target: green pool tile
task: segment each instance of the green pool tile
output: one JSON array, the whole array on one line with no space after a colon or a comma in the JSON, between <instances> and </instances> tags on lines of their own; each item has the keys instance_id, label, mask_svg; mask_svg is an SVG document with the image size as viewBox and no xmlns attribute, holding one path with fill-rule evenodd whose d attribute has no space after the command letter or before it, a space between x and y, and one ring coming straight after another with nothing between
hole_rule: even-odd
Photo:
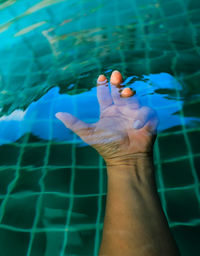
<instances>
[{"instance_id":1,"label":"green pool tile","mask_svg":"<svg viewBox=\"0 0 200 256\"><path fill-rule=\"evenodd\" d=\"M12 77L10 76L9 81L12 82L11 80L14 79L16 79L16 82L17 84L18 82L17 78L18 79L20 79L19 82L21 82L22 85L24 81L21 81L21 78L22 75L26 75L29 71L30 65L30 60L28 60L25 56L24 60L23 58L19 60L18 58L18 62L13 62L11 68L10 66L10 70L13 75ZM15 85L15 82L14 83Z\"/></svg>"},{"instance_id":2,"label":"green pool tile","mask_svg":"<svg viewBox=\"0 0 200 256\"><path fill-rule=\"evenodd\" d=\"M193 227L193 221L190 222L191 226L184 226L179 225L174 227L173 230L174 235L180 251L181 255L182 256L197 256L199 251L200 251L200 245L199 241L200 233L200 226L196 224Z\"/></svg>"},{"instance_id":3,"label":"green pool tile","mask_svg":"<svg viewBox=\"0 0 200 256\"><path fill-rule=\"evenodd\" d=\"M186 142L183 134L176 134L167 136L161 137L159 137L159 141L158 141L160 149L160 155L162 160L181 157L186 156L188 155Z\"/></svg>"},{"instance_id":4,"label":"green pool tile","mask_svg":"<svg viewBox=\"0 0 200 256\"><path fill-rule=\"evenodd\" d=\"M36 256L36 255L40 256L44 256L46 252L46 248L48 243L47 236L46 232L40 232L42 233L38 233L34 234L34 239L31 252L30 255L32 256ZM55 250L54 248L54 250L53 253Z\"/></svg>"},{"instance_id":5,"label":"green pool tile","mask_svg":"<svg viewBox=\"0 0 200 256\"><path fill-rule=\"evenodd\" d=\"M3 224L11 226L18 228L23 228L28 229L32 227L35 215L36 209L36 204L37 196L32 196L28 197L14 198L9 198L5 207L5 211L4 214L2 221L2 225Z\"/></svg>"},{"instance_id":6,"label":"green pool tile","mask_svg":"<svg viewBox=\"0 0 200 256\"><path fill-rule=\"evenodd\" d=\"M164 35L162 34L159 35L159 41L156 36L154 37L150 37L149 40L149 44L152 49L156 49L162 51L163 48L167 51L171 50L171 48L170 44L166 41L166 37L164 33Z\"/></svg>"},{"instance_id":7,"label":"green pool tile","mask_svg":"<svg viewBox=\"0 0 200 256\"><path fill-rule=\"evenodd\" d=\"M190 75L190 76L183 77L183 82L186 84L188 92L189 95L193 95L194 93L199 94L200 92L199 80L200 78L200 72L198 72L198 73ZM190 112L188 108L188 113L186 113L186 115L190 114L189 115L193 114L193 116L196 116L196 113L198 117L200 116L199 113L198 109L196 108L196 104L192 106L194 106L195 107L191 107ZM187 110L187 105L186 106L185 104L184 109ZM185 115L185 110L184 113Z\"/></svg>"},{"instance_id":8,"label":"green pool tile","mask_svg":"<svg viewBox=\"0 0 200 256\"><path fill-rule=\"evenodd\" d=\"M145 64L145 60L141 60L141 62L128 63L128 66L126 70L127 70L127 73L133 74L133 70L134 70L134 74L137 74L138 76L140 75L147 74L148 72L148 71ZM117 67L116 68L117 70Z\"/></svg>"},{"instance_id":9,"label":"green pool tile","mask_svg":"<svg viewBox=\"0 0 200 256\"><path fill-rule=\"evenodd\" d=\"M193 12L189 12L188 14L190 21L193 25L199 25L199 9L194 10ZM197 39L197 44L199 42Z\"/></svg>"},{"instance_id":10,"label":"green pool tile","mask_svg":"<svg viewBox=\"0 0 200 256\"><path fill-rule=\"evenodd\" d=\"M29 233L23 232L18 232L4 229L0 228L0 246L1 256L17 255L24 256L25 256L27 251L30 235Z\"/></svg>"},{"instance_id":11,"label":"green pool tile","mask_svg":"<svg viewBox=\"0 0 200 256\"><path fill-rule=\"evenodd\" d=\"M161 7L163 11L164 15L168 17L168 16L172 16L181 14L183 11L183 7L181 5L179 1L174 1L174 0L172 1L164 1L161 6Z\"/></svg>"},{"instance_id":12,"label":"green pool tile","mask_svg":"<svg viewBox=\"0 0 200 256\"><path fill-rule=\"evenodd\" d=\"M160 73L164 72L169 73L173 73L172 68L172 60L174 56L173 54L169 53L168 56L165 55L157 59L152 59L148 62L150 62L151 72L152 73ZM146 72L147 74L149 73L147 72Z\"/></svg>"},{"instance_id":13,"label":"green pool tile","mask_svg":"<svg viewBox=\"0 0 200 256\"><path fill-rule=\"evenodd\" d=\"M81 238L79 234L79 232L68 232L68 240L70 245L71 246L65 249L65 253L68 253L65 255L81 255L82 251L81 252L81 247L83 247Z\"/></svg>"},{"instance_id":14,"label":"green pool tile","mask_svg":"<svg viewBox=\"0 0 200 256\"><path fill-rule=\"evenodd\" d=\"M51 256L56 255L54 256L60 255L61 247L62 249L63 239L63 232L58 231L50 232L47 230L42 232L34 234L34 239L30 256Z\"/></svg>"},{"instance_id":15,"label":"green pool tile","mask_svg":"<svg viewBox=\"0 0 200 256\"><path fill-rule=\"evenodd\" d=\"M194 159L195 170L196 169L199 181L200 183L200 156L196 157Z\"/></svg>"},{"instance_id":16,"label":"green pool tile","mask_svg":"<svg viewBox=\"0 0 200 256\"><path fill-rule=\"evenodd\" d=\"M180 74L182 71L185 75L188 74L195 73L199 71L200 62L199 58L195 49L191 50L187 50L187 52L185 51L179 56L176 62L176 72ZM180 36L179 40L185 42L181 45L184 47L185 45L185 48L190 47L191 43L189 38L191 38L190 36L190 32L189 34L185 34L185 39ZM181 34L184 34L185 28L181 31ZM179 47L179 51L181 50ZM193 65L190 64L193 63Z\"/></svg>"},{"instance_id":17,"label":"green pool tile","mask_svg":"<svg viewBox=\"0 0 200 256\"><path fill-rule=\"evenodd\" d=\"M7 144L5 145L1 145L0 148L0 165L7 165L5 166L12 165L16 165L19 155L20 147L13 145L12 144L8 145Z\"/></svg>"},{"instance_id":18,"label":"green pool tile","mask_svg":"<svg viewBox=\"0 0 200 256\"><path fill-rule=\"evenodd\" d=\"M40 192L41 190L41 188L39 182L40 179L42 174L42 170L33 170L31 171L30 169L28 170L21 169L19 172L19 176L14 186L14 188L11 193L14 194L22 194L23 196L23 193Z\"/></svg>"},{"instance_id":19,"label":"green pool tile","mask_svg":"<svg viewBox=\"0 0 200 256\"><path fill-rule=\"evenodd\" d=\"M194 132L189 132L188 135L192 150L192 153L195 154L199 154L200 152L200 143L199 145L200 137L200 131L192 131Z\"/></svg>"},{"instance_id":20,"label":"green pool tile","mask_svg":"<svg viewBox=\"0 0 200 256\"><path fill-rule=\"evenodd\" d=\"M200 102L193 102L195 103L188 104L183 106L183 109L185 117L193 117L200 118L200 110L199 112L200 106Z\"/></svg>"},{"instance_id":21,"label":"green pool tile","mask_svg":"<svg viewBox=\"0 0 200 256\"><path fill-rule=\"evenodd\" d=\"M70 224L71 226L75 226L78 224L87 224L96 223L97 214L98 210L98 197L96 196L92 196L94 197L78 198L74 198L73 207L72 212L73 210L73 214L71 219L70 220Z\"/></svg>"},{"instance_id":22,"label":"green pool tile","mask_svg":"<svg viewBox=\"0 0 200 256\"><path fill-rule=\"evenodd\" d=\"M199 1L194 0L190 0L190 2L189 0L187 6L188 10L193 10L200 9L200 5Z\"/></svg>"},{"instance_id":23,"label":"green pool tile","mask_svg":"<svg viewBox=\"0 0 200 256\"><path fill-rule=\"evenodd\" d=\"M76 150L76 165L93 166L98 166L99 164L99 156L97 152L92 148L88 146L84 147L77 147Z\"/></svg>"},{"instance_id":24,"label":"green pool tile","mask_svg":"<svg viewBox=\"0 0 200 256\"><path fill-rule=\"evenodd\" d=\"M183 13L179 14L181 15L173 16L169 18L164 21L165 26L167 26L167 31L170 32L170 37L173 39L171 39L174 43L175 47L176 45L178 49L179 47L177 45L177 41L174 40L177 39L175 32L177 32L179 36L180 35L179 28L183 28L187 26L188 26L188 22L184 14ZM170 40L169 36L166 36L166 40L170 41ZM176 26L172 26L175 24L176 22ZM184 36L183 34L182 36Z\"/></svg>"},{"instance_id":25,"label":"green pool tile","mask_svg":"<svg viewBox=\"0 0 200 256\"><path fill-rule=\"evenodd\" d=\"M44 179L44 183L45 191L60 192L65 193L69 193L70 184L71 180L71 175L72 169L70 168L62 168L58 169L48 170L46 175Z\"/></svg>"},{"instance_id":26,"label":"green pool tile","mask_svg":"<svg viewBox=\"0 0 200 256\"><path fill-rule=\"evenodd\" d=\"M3 195L7 193L7 189L9 185L12 181L14 179L16 170L14 169L5 169L3 170L4 169L0 170L0 182L1 180L0 189L0 195L1 193Z\"/></svg>"},{"instance_id":27,"label":"green pool tile","mask_svg":"<svg viewBox=\"0 0 200 256\"><path fill-rule=\"evenodd\" d=\"M74 232L69 232L69 237L68 244L69 244L65 249L65 255L94 255L95 236L96 231L94 230L80 230L82 231Z\"/></svg>"},{"instance_id":28,"label":"green pool tile","mask_svg":"<svg viewBox=\"0 0 200 256\"><path fill-rule=\"evenodd\" d=\"M142 4L140 2L136 3L138 4L138 13L141 15L139 16L144 18L141 19L141 23L145 23L146 20L150 21L151 18L151 22L153 19L153 22L152 23L157 21L158 20L162 19L162 17L161 16L158 8L156 8L155 4L149 3L149 5L144 4L146 5L139 6L140 5Z\"/></svg>"},{"instance_id":29,"label":"green pool tile","mask_svg":"<svg viewBox=\"0 0 200 256\"><path fill-rule=\"evenodd\" d=\"M194 178L191 171L191 167L189 159L184 159L186 160L177 161L173 162L165 163L162 164L162 175L165 187L167 188L174 187L174 188L177 187L185 186L194 184Z\"/></svg>"},{"instance_id":30,"label":"green pool tile","mask_svg":"<svg viewBox=\"0 0 200 256\"><path fill-rule=\"evenodd\" d=\"M145 53L143 49L135 49L133 53L134 55L134 59L140 60L141 58L144 59L145 59ZM126 56L126 60L127 62L132 61L132 56L128 55L128 53L129 49L128 48ZM126 53L125 50L124 52Z\"/></svg>"},{"instance_id":31,"label":"green pool tile","mask_svg":"<svg viewBox=\"0 0 200 256\"><path fill-rule=\"evenodd\" d=\"M200 209L196 194L195 193L195 189L187 189L183 190L179 190L167 191L165 193L165 197L167 205L167 212L170 222L184 222L186 223L191 221L194 219L198 219L200 214Z\"/></svg>"},{"instance_id":32,"label":"green pool tile","mask_svg":"<svg viewBox=\"0 0 200 256\"><path fill-rule=\"evenodd\" d=\"M69 205L69 198L62 196L51 194L47 194L43 195L42 200L39 219L37 227L42 228L64 228L66 220L66 217L68 213Z\"/></svg>"},{"instance_id":33,"label":"green pool tile","mask_svg":"<svg viewBox=\"0 0 200 256\"><path fill-rule=\"evenodd\" d=\"M86 169L82 169L76 168L75 173L74 192L76 194L80 194L84 195L85 194L95 194L99 193L99 169L92 169L90 168Z\"/></svg>"},{"instance_id":34,"label":"green pool tile","mask_svg":"<svg viewBox=\"0 0 200 256\"><path fill-rule=\"evenodd\" d=\"M50 148L49 163L49 165L62 166L68 166L72 164L72 144L63 144L65 145L59 144L52 144Z\"/></svg>"},{"instance_id":35,"label":"green pool tile","mask_svg":"<svg viewBox=\"0 0 200 256\"><path fill-rule=\"evenodd\" d=\"M26 145L25 150L22 156L21 166L29 166L36 167L43 166L44 164L44 159L46 150L46 146L27 146Z\"/></svg>"}]
</instances>

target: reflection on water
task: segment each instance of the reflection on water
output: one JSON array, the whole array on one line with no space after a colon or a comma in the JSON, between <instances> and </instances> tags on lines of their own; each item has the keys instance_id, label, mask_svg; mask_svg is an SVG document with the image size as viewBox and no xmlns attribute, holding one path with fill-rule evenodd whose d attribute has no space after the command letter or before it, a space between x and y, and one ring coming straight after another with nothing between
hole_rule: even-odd
<instances>
[{"instance_id":1,"label":"reflection on water","mask_svg":"<svg viewBox=\"0 0 200 256\"><path fill-rule=\"evenodd\" d=\"M16 110L9 115L0 118L0 144L9 143L15 141L25 134L29 132L43 140L54 140L74 142L72 132L64 127L55 117L55 113L60 112L68 112L87 122L97 122L99 115L99 108L96 96L96 88L92 88L91 90L76 95L64 94L60 94L58 86L51 89L36 102L31 103L29 107L24 111L20 110ZM151 107L157 111L160 122L158 131L162 131L182 124L183 120L181 118L180 112L184 103L183 99L179 98L178 96L182 88L181 84L176 81L171 75L165 73L143 76L143 81L133 81L138 78L134 76L127 78L123 84L129 86L135 90L138 98L142 105L146 105ZM200 121L200 119L193 116L183 118L185 125L192 126L194 125L195 121Z\"/></svg>"},{"instance_id":2,"label":"reflection on water","mask_svg":"<svg viewBox=\"0 0 200 256\"><path fill-rule=\"evenodd\" d=\"M22 0L20 1L1 1L0 32L0 99L2 111L0 115L12 113L15 109L26 109L33 101L37 100L55 85L66 91L65 85L76 81L76 89L92 89L91 82L95 79L96 75L110 69L118 69L129 76L133 73L139 75L165 72L171 74L181 81L186 95L199 94L199 68L200 62L196 26L198 18L197 8L191 4L182 2L182 7L171 13L171 4L143 1L136 0L132 1L126 0L122 3L118 2L114 3L105 1L80 0L76 2L69 0L58 0L28 1ZM194 23L194 27L188 26L188 16L182 12L184 6L193 13L190 18ZM177 14L181 22L177 22ZM89 75L90 79L82 78ZM15 91L21 91L17 95Z\"/></svg>"}]
</instances>

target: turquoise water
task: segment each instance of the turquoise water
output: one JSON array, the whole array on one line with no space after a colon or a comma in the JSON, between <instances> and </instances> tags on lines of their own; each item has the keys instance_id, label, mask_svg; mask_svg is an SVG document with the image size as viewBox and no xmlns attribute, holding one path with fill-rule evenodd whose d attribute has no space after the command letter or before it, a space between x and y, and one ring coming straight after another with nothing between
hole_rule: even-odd
<instances>
[{"instance_id":1,"label":"turquoise water","mask_svg":"<svg viewBox=\"0 0 200 256\"><path fill-rule=\"evenodd\" d=\"M96 96L96 79L100 73L105 73L108 77L114 69L120 70L125 78L124 84L135 89L142 103L154 107L160 118L159 134L154 150L154 159L156 170L157 187L170 227L183 256L196 256L200 250L199 240L200 226L199 172L200 168L199 126L200 110L200 33L199 2L190 0L170 0L97 1L85 0L77 1L45 0L41 1L9 0L0 2L0 144L0 248L2 256L19 255L35 256L97 255L103 224L106 195L106 169L102 160L94 150L84 144L60 123L53 115L59 111L67 111L88 122L93 122L98 119L99 111Z\"/></svg>"}]
</instances>

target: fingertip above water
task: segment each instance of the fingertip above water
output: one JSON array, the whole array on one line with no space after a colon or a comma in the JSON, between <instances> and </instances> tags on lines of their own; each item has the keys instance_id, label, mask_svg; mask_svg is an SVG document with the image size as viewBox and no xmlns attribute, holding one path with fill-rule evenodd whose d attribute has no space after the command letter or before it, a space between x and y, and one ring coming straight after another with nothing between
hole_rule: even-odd
<instances>
[{"instance_id":1,"label":"fingertip above water","mask_svg":"<svg viewBox=\"0 0 200 256\"><path fill-rule=\"evenodd\" d=\"M118 70L116 70L112 72L110 82L114 85L119 85L123 82L123 78L121 74Z\"/></svg>"},{"instance_id":2,"label":"fingertip above water","mask_svg":"<svg viewBox=\"0 0 200 256\"><path fill-rule=\"evenodd\" d=\"M100 83L108 80L107 79L105 76L105 75L102 74L98 77L97 82L101 82Z\"/></svg>"},{"instance_id":3,"label":"fingertip above water","mask_svg":"<svg viewBox=\"0 0 200 256\"><path fill-rule=\"evenodd\" d=\"M128 88L124 88L121 93L121 96L124 97L130 97L134 95L135 95L135 90L134 92L131 88L127 87Z\"/></svg>"}]
</instances>

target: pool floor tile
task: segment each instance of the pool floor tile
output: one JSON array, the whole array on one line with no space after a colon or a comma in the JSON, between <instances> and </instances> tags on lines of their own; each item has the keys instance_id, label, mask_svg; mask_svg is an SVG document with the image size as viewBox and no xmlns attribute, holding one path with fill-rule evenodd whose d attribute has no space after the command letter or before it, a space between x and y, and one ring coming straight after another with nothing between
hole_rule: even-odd
<instances>
[{"instance_id":1,"label":"pool floor tile","mask_svg":"<svg viewBox=\"0 0 200 256\"><path fill-rule=\"evenodd\" d=\"M56 255L55 256L59 255L62 248L64 236L64 230L63 232L57 231L52 232L46 231L43 232L37 233L34 234L34 238L31 250L30 256L52 256Z\"/></svg>"},{"instance_id":2,"label":"pool floor tile","mask_svg":"<svg viewBox=\"0 0 200 256\"><path fill-rule=\"evenodd\" d=\"M0 162L1 166L4 165L6 166L11 165L16 165L18 160L20 149L18 146L13 145L9 145L5 144L7 145L1 145L0 148Z\"/></svg>"},{"instance_id":3,"label":"pool floor tile","mask_svg":"<svg viewBox=\"0 0 200 256\"><path fill-rule=\"evenodd\" d=\"M72 164L72 144L63 144L65 145L59 144L52 144L50 148L49 163L49 165L62 166L68 166Z\"/></svg>"},{"instance_id":4,"label":"pool floor tile","mask_svg":"<svg viewBox=\"0 0 200 256\"><path fill-rule=\"evenodd\" d=\"M39 167L44 165L44 161L46 150L46 146L27 146L25 149L25 150L22 157L21 166L30 166L30 168L33 167Z\"/></svg>"},{"instance_id":5,"label":"pool floor tile","mask_svg":"<svg viewBox=\"0 0 200 256\"><path fill-rule=\"evenodd\" d=\"M62 196L51 194L45 194L44 196L43 194L41 205L39 210L40 214L37 226L39 228L64 228L66 221L69 208L69 204L70 200L71 199L66 196Z\"/></svg>"},{"instance_id":6,"label":"pool floor tile","mask_svg":"<svg viewBox=\"0 0 200 256\"><path fill-rule=\"evenodd\" d=\"M76 168L75 173L74 192L76 194L80 194L84 195L91 194L95 194L99 193L99 169L92 169L90 168L86 169L82 169Z\"/></svg>"},{"instance_id":7,"label":"pool floor tile","mask_svg":"<svg viewBox=\"0 0 200 256\"><path fill-rule=\"evenodd\" d=\"M44 179L44 183L45 191L60 192L65 193L69 193L71 178L72 169L70 168L58 168L60 169L48 170L46 175Z\"/></svg>"},{"instance_id":8,"label":"pool floor tile","mask_svg":"<svg viewBox=\"0 0 200 256\"><path fill-rule=\"evenodd\" d=\"M95 239L96 230L80 230L82 231L70 232L69 231L68 238L68 244L65 249L65 255L94 255L94 251Z\"/></svg>"},{"instance_id":9,"label":"pool floor tile","mask_svg":"<svg viewBox=\"0 0 200 256\"><path fill-rule=\"evenodd\" d=\"M186 189L184 190L178 190L166 191L165 194L166 201L167 207L167 212L170 222L184 222L186 223L191 221L194 219L198 219L200 215L200 207L199 203L195 189Z\"/></svg>"},{"instance_id":10,"label":"pool floor tile","mask_svg":"<svg viewBox=\"0 0 200 256\"><path fill-rule=\"evenodd\" d=\"M8 256L12 255L21 256L25 256L27 252L29 242L30 238L30 233L22 232L18 232L4 229L0 228L0 246L1 256Z\"/></svg>"},{"instance_id":11,"label":"pool floor tile","mask_svg":"<svg viewBox=\"0 0 200 256\"><path fill-rule=\"evenodd\" d=\"M94 166L98 166L99 164L99 156L95 149L92 148L92 147L86 146L88 147L77 147L76 150L76 163L77 165Z\"/></svg>"},{"instance_id":12,"label":"pool floor tile","mask_svg":"<svg viewBox=\"0 0 200 256\"><path fill-rule=\"evenodd\" d=\"M2 223L3 224L15 227L16 228L21 228L28 229L32 227L35 216L36 208L37 196L31 196L29 197L13 198L9 198L6 205L5 206L5 211L3 216Z\"/></svg>"},{"instance_id":13,"label":"pool floor tile","mask_svg":"<svg viewBox=\"0 0 200 256\"><path fill-rule=\"evenodd\" d=\"M11 169L5 169L3 170L4 169L0 170L0 182L1 180L0 189L0 194L4 195L5 193L6 195L7 191L9 185L15 177L16 171L17 170Z\"/></svg>"},{"instance_id":14,"label":"pool floor tile","mask_svg":"<svg viewBox=\"0 0 200 256\"><path fill-rule=\"evenodd\" d=\"M164 160L174 158L183 157L188 155L187 145L186 144L185 139L183 134L175 134L173 135L166 136L162 137L159 137L158 144L159 144L160 152L160 156L162 160Z\"/></svg>"},{"instance_id":15,"label":"pool floor tile","mask_svg":"<svg viewBox=\"0 0 200 256\"><path fill-rule=\"evenodd\" d=\"M163 163L162 166L162 173L164 184L166 188L172 187L176 188L177 187L185 186L194 184L194 177L193 177L190 163L189 159L185 159L187 160L176 161L176 162Z\"/></svg>"},{"instance_id":16,"label":"pool floor tile","mask_svg":"<svg viewBox=\"0 0 200 256\"><path fill-rule=\"evenodd\" d=\"M19 194L35 192L39 192L41 191L41 187L39 183L40 179L42 175L42 169L38 170L29 171L22 169L19 171L19 176L14 185L14 187L11 193L14 194Z\"/></svg>"}]
</instances>

